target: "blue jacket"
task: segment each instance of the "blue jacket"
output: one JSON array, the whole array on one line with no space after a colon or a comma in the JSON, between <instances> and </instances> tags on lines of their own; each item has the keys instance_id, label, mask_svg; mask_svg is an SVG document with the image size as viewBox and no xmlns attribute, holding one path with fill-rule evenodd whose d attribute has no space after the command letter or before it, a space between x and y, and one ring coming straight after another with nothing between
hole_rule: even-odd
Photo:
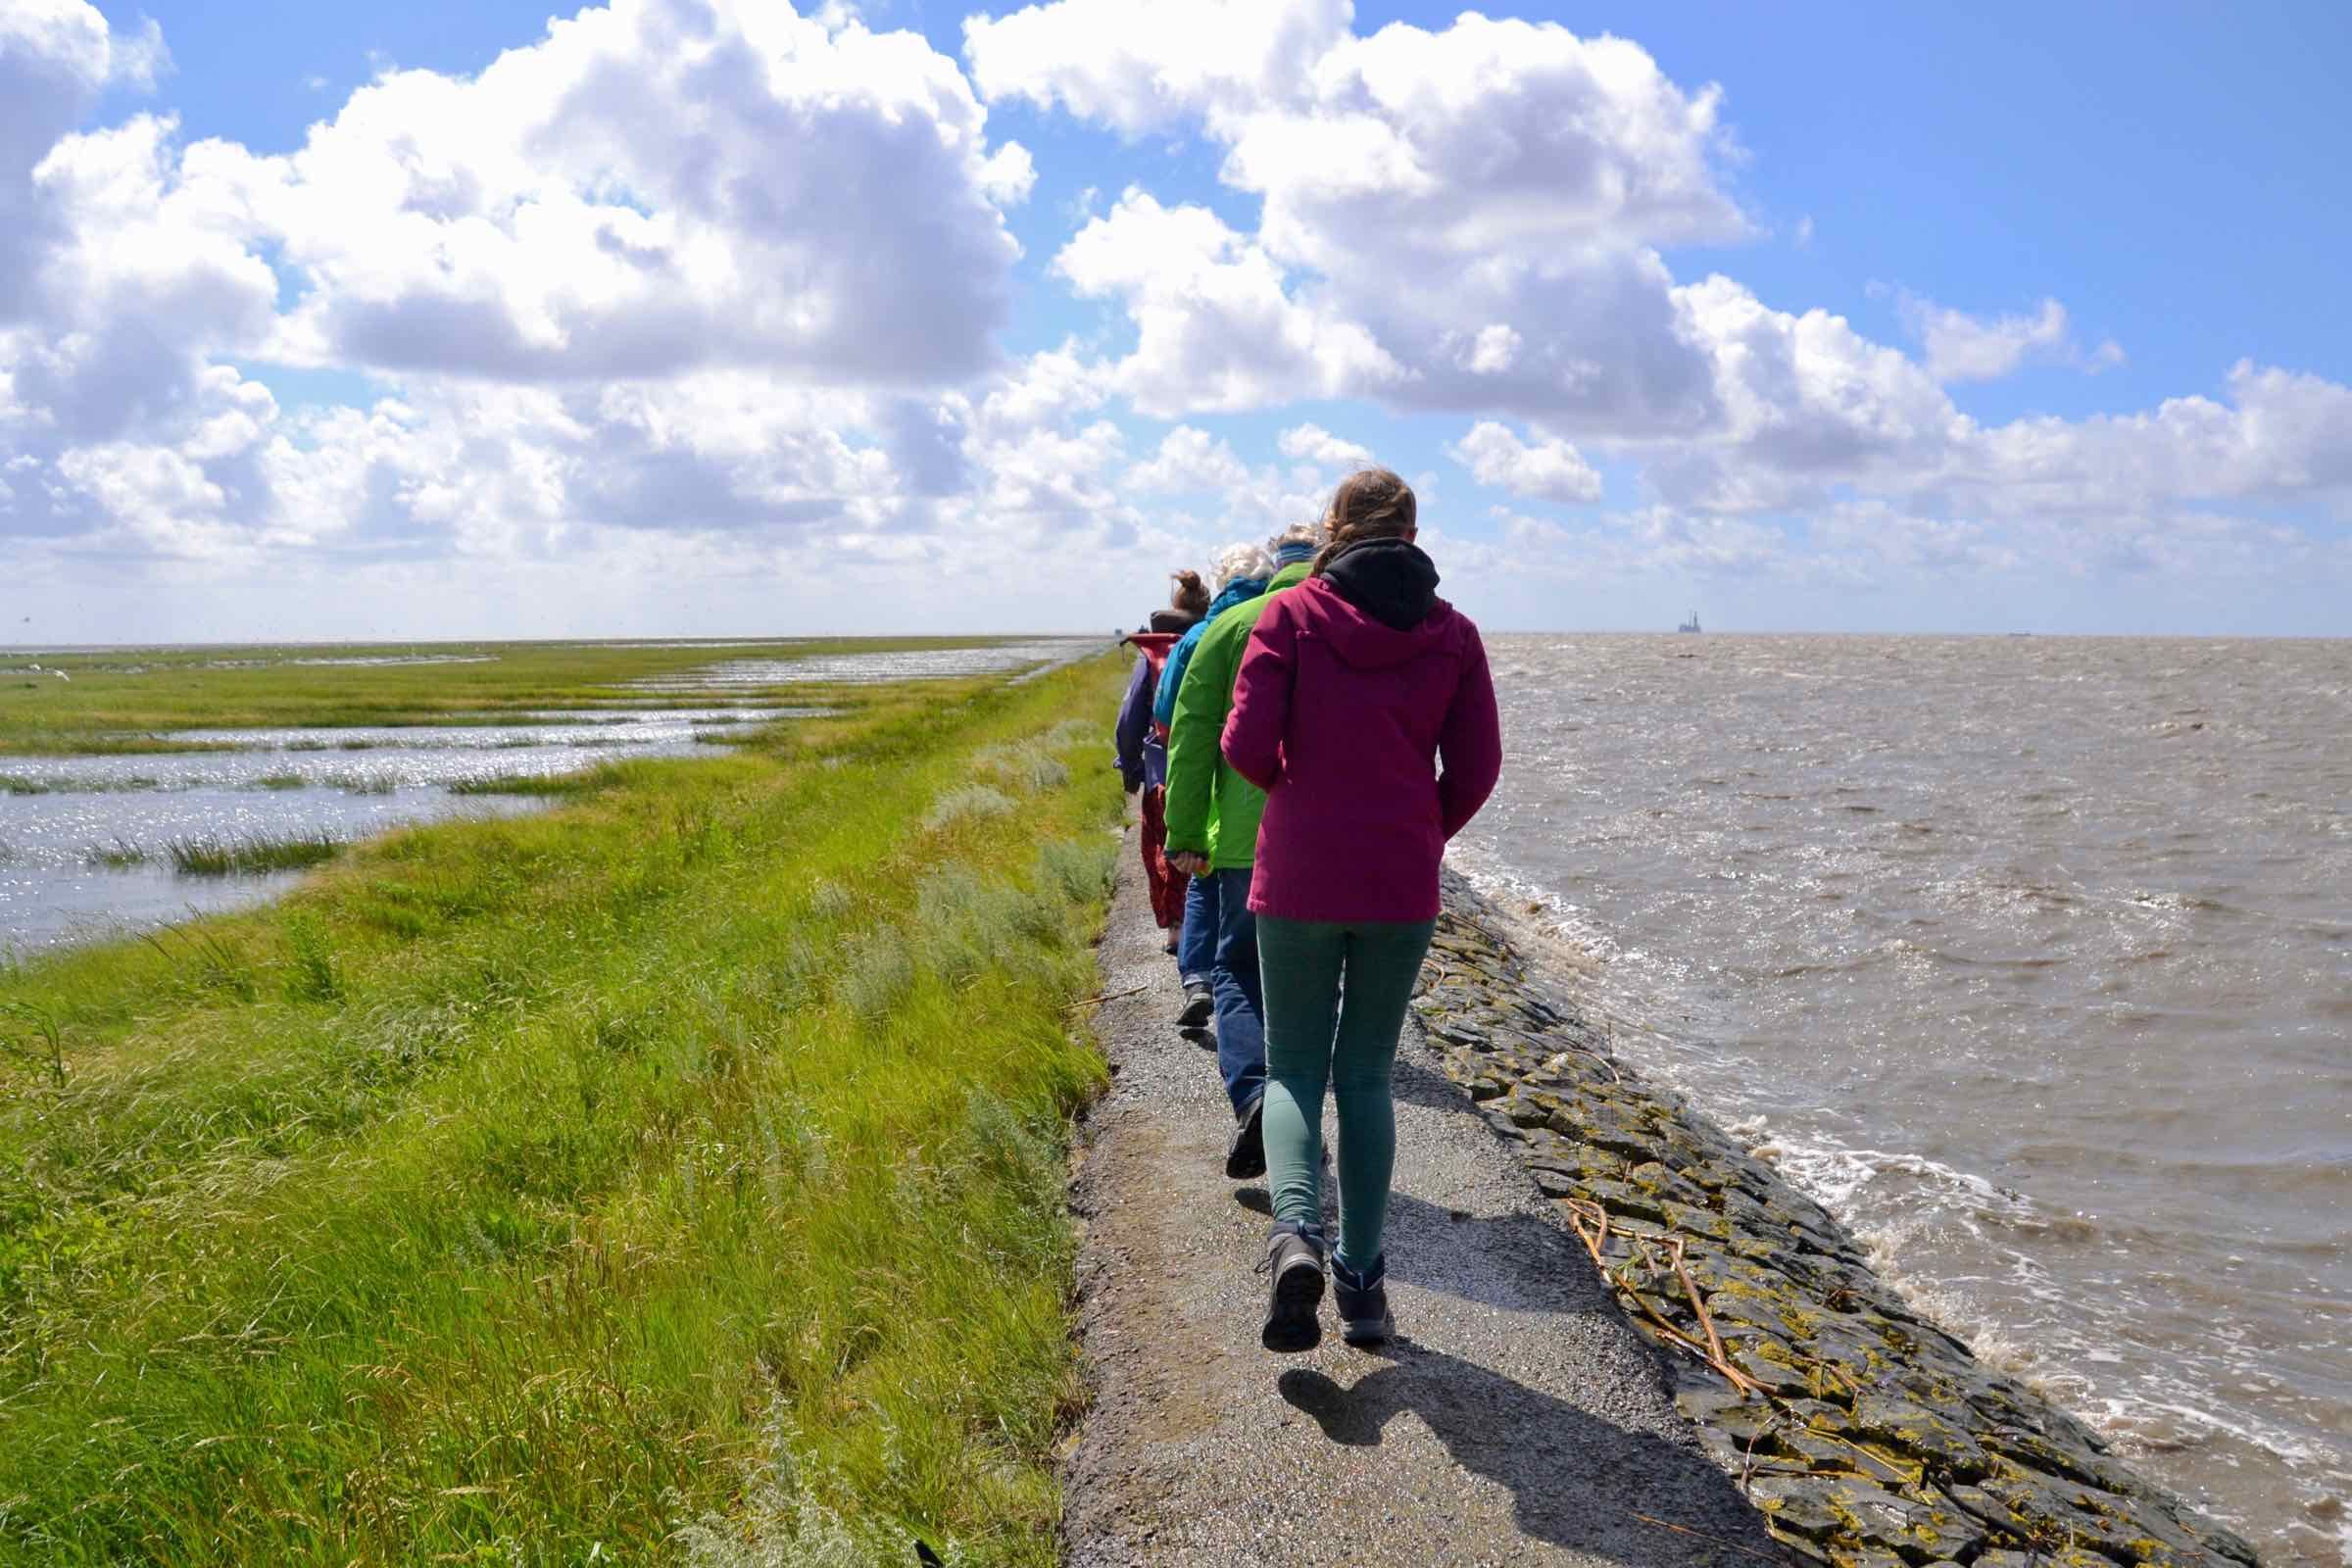
<instances>
[{"instance_id":1,"label":"blue jacket","mask_svg":"<svg viewBox=\"0 0 2352 1568\"><path fill-rule=\"evenodd\" d=\"M1161 676L1152 710L1154 722L1164 726L1172 723L1178 691L1194 651L1206 628L1227 609L1260 596L1266 588L1266 579L1238 578L1216 596L1202 619L1187 631L1171 653Z\"/></svg>"}]
</instances>

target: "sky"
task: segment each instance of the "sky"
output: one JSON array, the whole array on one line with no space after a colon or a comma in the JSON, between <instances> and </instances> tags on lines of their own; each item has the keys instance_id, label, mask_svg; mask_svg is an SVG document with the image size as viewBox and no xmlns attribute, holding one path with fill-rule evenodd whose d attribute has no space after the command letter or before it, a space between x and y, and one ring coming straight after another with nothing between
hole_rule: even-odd
<instances>
[{"instance_id":1,"label":"sky","mask_svg":"<svg viewBox=\"0 0 2352 1568\"><path fill-rule=\"evenodd\" d=\"M1411 479L1444 593L1493 630L1665 630L1693 610L1716 630L2352 635L2352 212L2339 153L2352 142L2352 8L2305 5L1527 5L1489 12L1343 0L1060 0L966 9L937 0L630 0L551 14L547 0L315 4L286 0L0 1L0 643L1110 630L1164 602L1167 572L1318 515L1341 476L1377 462Z\"/></svg>"}]
</instances>

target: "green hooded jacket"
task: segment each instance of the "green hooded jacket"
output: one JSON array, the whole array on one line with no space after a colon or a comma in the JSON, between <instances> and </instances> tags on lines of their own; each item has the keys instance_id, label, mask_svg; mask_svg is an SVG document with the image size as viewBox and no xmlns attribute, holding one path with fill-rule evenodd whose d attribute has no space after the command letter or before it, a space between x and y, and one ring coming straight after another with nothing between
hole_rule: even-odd
<instances>
[{"instance_id":1,"label":"green hooded jacket","mask_svg":"<svg viewBox=\"0 0 2352 1568\"><path fill-rule=\"evenodd\" d=\"M1253 628L1273 598L1308 577L1311 564L1302 562L1283 568L1271 578L1264 593L1224 611L1203 632L1182 676L1170 728L1165 798L1166 853L1205 853L1215 870L1250 867L1266 795L1228 765L1221 757L1221 738L1241 662Z\"/></svg>"}]
</instances>

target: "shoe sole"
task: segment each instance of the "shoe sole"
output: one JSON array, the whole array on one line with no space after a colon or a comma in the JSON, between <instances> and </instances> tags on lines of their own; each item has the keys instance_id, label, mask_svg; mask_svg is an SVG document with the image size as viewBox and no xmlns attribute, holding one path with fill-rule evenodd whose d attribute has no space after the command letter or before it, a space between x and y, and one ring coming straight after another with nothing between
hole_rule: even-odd
<instances>
[{"instance_id":1,"label":"shoe sole","mask_svg":"<svg viewBox=\"0 0 2352 1568\"><path fill-rule=\"evenodd\" d=\"M1267 1167L1264 1153L1261 1105L1252 1110L1250 1120L1241 1130L1229 1152L1225 1165L1225 1173L1229 1179L1250 1179L1265 1174Z\"/></svg>"},{"instance_id":2,"label":"shoe sole","mask_svg":"<svg viewBox=\"0 0 2352 1568\"><path fill-rule=\"evenodd\" d=\"M1296 1353L1318 1347L1322 1333L1317 1310L1325 1288L1323 1272L1310 1263L1298 1262L1285 1269L1275 1282L1269 1315L1261 1333L1261 1344L1269 1352Z\"/></svg>"},{"instance_id":3,"label":"shoe sole","mask_svg":"<svg viewBox=\"0 0 2352 1568\"><path fill-rule=\"evenodd\" d=\"M1203 1026L1213 1012L1213 999L1206 996L1198 996L1190 999L1179 1015L1177 1022L1180 1027L1193 1028Z\"/></svg>"}]
</instances>

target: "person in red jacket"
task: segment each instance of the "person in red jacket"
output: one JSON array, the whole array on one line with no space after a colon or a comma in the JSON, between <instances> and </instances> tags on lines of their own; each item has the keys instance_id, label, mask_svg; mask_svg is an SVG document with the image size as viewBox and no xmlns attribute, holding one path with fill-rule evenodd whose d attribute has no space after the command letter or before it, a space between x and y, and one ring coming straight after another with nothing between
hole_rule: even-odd
<instances>
[{"instance_id":1,"label":"person in red jacket","mask_svg":"<svg viewBox=\"0 0 2352 1568\"><path fill-rule=\"evenodd\" d=\"M1174 955L1185 906L1188 878L1167 864L1164 855L1165 736L1152 717L1152 699L1171 649L1182 635L1202 618L1209 603L1206 585L1196 571L1185 569L1173 573L1170 608L1151 613L1149 627L1122 640L1138 649L1138 659L1114 727L1115 757L1127 794L1140 794L1140 850L1155 918L1162 931L1164 951Z\"/></svg>"},{"instance_id":2,"label":"person in red jacket","mask_svg":"<svg viewBox=\"0 0 2352 1568\"><path fill-rule=\"evenodd\" d=\"M1271 1282L1262 1342L1270 1350L1306 1350L1321 1340L1317 1310L1325 1286L1319 1150L1325 1090L1335 1098L1340 1130L1341 1235L1329 1265L1345 1339L1375 1344L1393 1335L1382 1245L1396 1149L1391 1075L1398 1035L1439 910L1439 870L1445 845L1482 807L1500 773L1500 733L1488 662L1476 625L1434 593L1439 573L1416 543L1416 498L1395 472L1367 468L1339 485L1311 577L1267 608L1242 660L1221 745L1226 761L1267 793L1249 903L1257 919L1268 1080L1263 1102L1263 1133L1275 1219L1266 1249Z\"/></svg>"}]
</instances>

